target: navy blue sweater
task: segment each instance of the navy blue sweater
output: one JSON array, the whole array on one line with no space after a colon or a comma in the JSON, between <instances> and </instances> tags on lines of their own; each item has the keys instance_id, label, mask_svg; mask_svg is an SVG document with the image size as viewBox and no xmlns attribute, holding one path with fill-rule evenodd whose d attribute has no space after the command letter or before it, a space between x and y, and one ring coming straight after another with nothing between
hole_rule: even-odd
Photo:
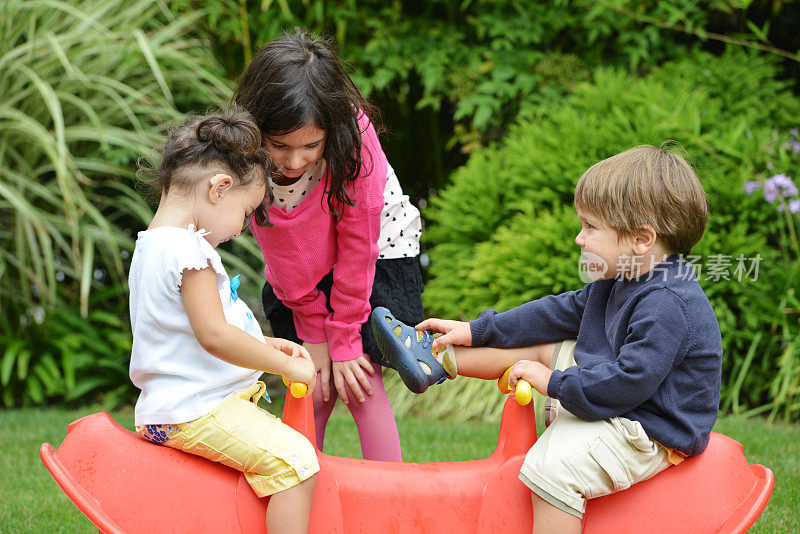
<instances>
[{"instance_id":1,"label":"navy blue sweater","mask_svg":"<svg viewBox=\"0 0 800 534\"><path fill-rule=\"evenodd\" d=\"M619 416L640 422L650 438L690 455L700 454L705 448L718 412L721 376L722 342L718 323L709 301L693 275L690 265L676 256L671 256L648 273L633 279L615 279L592 282L581 289L532 301L502 313L490 309L470 323L473 345L506 348L527 346L577 337L575 359L578 365L562 371L554 370L548 384L548 395L559 400L568 411L584 420L596 420Z\"/></svg>"}]
</instances>

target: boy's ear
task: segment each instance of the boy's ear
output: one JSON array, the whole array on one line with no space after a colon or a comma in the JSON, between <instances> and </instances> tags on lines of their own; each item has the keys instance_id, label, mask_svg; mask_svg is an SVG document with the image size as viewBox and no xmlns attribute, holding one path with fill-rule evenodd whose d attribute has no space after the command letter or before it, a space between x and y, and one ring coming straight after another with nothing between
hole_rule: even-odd
<instances>
[{"instance_id":1,"label":"boy's ear","mask_svg":"<svg viewBox=\"0 0 800 534\"><path fill-rule=\"evenodd\" d=\"M230 175L219 173L212 176L209 180L209 186L208 195L209 201L213 204L215 204L223 198L225 194L232 186L233 181Z\"/></svg>"},{"instance_id":2,"label":"boy's ear","mask_svg":"<svg viewBox=\"0 0 800 534\"><path fill-rule=\"evenodd\" d=\"M642 255L650 251L650 250L655 244L658 237L654 228L646 225L636 230L634 235L633 252L637 255Z\"/></svg>"}]
</instances>

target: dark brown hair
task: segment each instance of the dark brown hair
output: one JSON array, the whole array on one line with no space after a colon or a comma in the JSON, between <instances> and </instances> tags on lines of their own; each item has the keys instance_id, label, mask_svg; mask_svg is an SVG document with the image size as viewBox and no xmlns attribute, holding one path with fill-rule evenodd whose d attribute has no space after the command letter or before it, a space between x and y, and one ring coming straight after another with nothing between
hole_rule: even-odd
<instances>
[{"instance_id":1,"label":"dark brown hair","mask_svg":"<svg viewBox=\"0 0 800 534\"><path fill-rule=\"evenodd\" d=\"M231 175L236 187L248 186L255 181L263 181L268 195L270 190L269 184L272 160L268 150L263 146L260 132L249 113L235 105L214 113L186 118L182 124L172 127L168 131L160 162L155 168L147 166L140 159L138 175L161 194L167 194L172 187L193 188L199 175L198 170L213 168ZM256 223L261 226L270 225L266 208L262 204L255 214Z\"/></svg>"},{"instance_id":2,"label":"dark brown hair","mask_svg":"<svg viewBox=\"0 0 800 534\"><path fill-rule=\"evenodd\" d=\"M315 125L326 133L323 156L327 164L329 179L325 186L329 209L338 216L342 215L337 206L354 205L355 200L348 191L362 171L362 132L357 124L360 113L366 113L375 127L379 131L377 111L360 93L347 73L343 64L326 40L313 36L301 28L295 28L294 32L286 32L268 43L259 50L239 77L233 98L234 102L251 113L262 134L281 135L292 132L308 124Z\"/></svg>"}]
</instances>

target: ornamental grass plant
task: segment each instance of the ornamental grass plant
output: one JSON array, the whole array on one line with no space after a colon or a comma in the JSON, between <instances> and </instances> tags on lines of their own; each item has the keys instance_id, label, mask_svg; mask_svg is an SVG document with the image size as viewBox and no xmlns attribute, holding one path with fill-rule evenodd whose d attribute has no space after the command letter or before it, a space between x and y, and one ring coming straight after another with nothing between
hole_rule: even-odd
<instances>
[{"instance_id":1,"label":"ornamental grass plant","mask_svg":"<svg viewBox=\"0 0 800 534\"><path fill-rule=\"evenodd\" d=\"M0 4L0 71L0 228L0 348L0 386L3 405L41 403L47 398L77 398L97 391L126 393L129 326L119 313L127 308L126 267L137 231L148 225L152 212L132 182L137 157L150 155L160 142L162 125L178 120L186 111L201 111L228 96L230 83L222 78L208 45L190 33L198 14L175 17L158 0L95 0L61 1L6 0ZM243 272L246 261L230 261Z\"/></svg>"}]
</instances>

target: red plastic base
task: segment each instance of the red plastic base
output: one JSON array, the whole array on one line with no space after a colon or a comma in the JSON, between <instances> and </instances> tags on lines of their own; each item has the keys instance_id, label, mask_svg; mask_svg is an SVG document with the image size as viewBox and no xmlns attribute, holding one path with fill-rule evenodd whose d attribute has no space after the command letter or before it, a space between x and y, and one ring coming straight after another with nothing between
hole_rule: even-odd
<instances>
[{"instance_id":1,"label":"red plastic base","mask_svg":"<svg viewBox=\"0 0 800 534\"><path fill-rule=\"evenodd\" d=\"M97 413L71 423L60 449L44 443L39 451L43 462L63 491L103 533L171 532L265 533L265 509L268 499L258 499L240 473L204 459L150 443L116 424L106 413ZM474 461L429 463L391 463L336 457L318 452L321 467L311 517L311 533L397 533L451 532L477 533L506 531L530 532L532 525L530 491L516 478L526 451L536 440L532 406L521 407L510 397L504 408L496 451L488 458ZM707 451L623 492L590 501L585 517L584 533L625 532L671 533L745 532L759 516L772 492L775 476L764 466L747 464L740 444L723 435L713 433ZM315 442L311 400L287 398L283 420Z\"/></svg>"}]
</instances>

